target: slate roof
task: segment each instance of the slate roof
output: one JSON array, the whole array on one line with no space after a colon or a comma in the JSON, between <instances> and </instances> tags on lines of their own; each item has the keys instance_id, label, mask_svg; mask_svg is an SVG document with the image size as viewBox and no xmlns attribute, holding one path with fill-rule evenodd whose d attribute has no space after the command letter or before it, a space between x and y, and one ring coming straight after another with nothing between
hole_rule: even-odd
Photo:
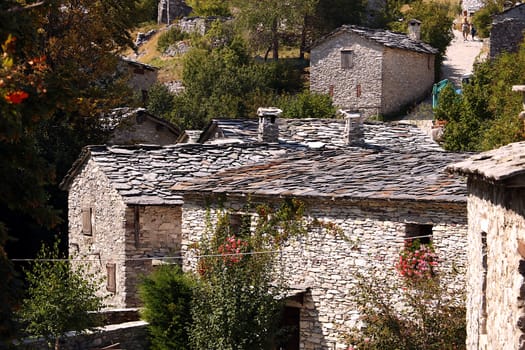
<instances>
[{"instance_id":1,"label":"slate roof","mask_svg":"<svg viewBox=\"0 0 525 350\"><path fill-rule=\"evenodd\" d=\"M525 174L525 142L512 143L494 150L489 151L477 154L461 162L449 165L447 168L448 171L458 173L464 175L477 175L492 181L502 181L517 176Z\"/></svg>"},{"instance_id":2,"label":"slate roof","mask_svg":"<svg viewBox=\"0 0 525 350\"><path fill-rule=\"evenodd\" d=\"M181 204L181 197L173 193L170 189L177 181L184 181L192 177L205 177L224 169L262 161L290 151L292 149L262 144L256 145L248 145L244 144L235 146L199 145L173 145L167 146L145 145L115 146L88 146L84 148L80 156L74 164L60 185L63 190L68 190L74 179L80 172L89 159L93 159L109 180L111 185L117 190L127 204L145 204L158 205Z\"/></svg>"},{"instance_id":3,"label":"slate roof","mask_svg":"<svg viewBox=\"0 0 525 350\"><path fill-rule=\"evenodd\" d=\"M179 182L172 188L177 191L204 193L210 194L215 193L269 196L286 196L324 198L333 200L340 199L414 200L421 201L466 202L466 187L465 182L444 171L448 164L467 158L467 154L450 153L433 151L421 152L399 152L387 150L356 148L328 150L306 150L284 155L276 159L235 169L223 171L210 176Z\"/></svg>"},{"instance_id":4,"label":"slate roof","mask_svg":"<svg viewBox=\"0 0 525 350\"><path fill-rule=\"evenodd\" d=\"M281 118L277 119L279 127L279 137L280 143L293 144L298 144L316 147L346 147L343 141L345 123L344 119L290 119ZM400 123L383 123L370 121L363 124L365 146L414 151L425 150L443 151L439 144L417 127L413 125ZM213 119L201 135L199 142L208 142L216 133L221 138L228 139L232 142L257 142L258 128L258 119Z\"/></svg>"},{"instance_id":5,"label":"slate roof","mask_svg":"<svg viewBox=\"0 0 525 350\"><path fill-rule=\"evenodd\" d=\"M174 134L178 136L182 133L180 129L174 124L163 118L154 115L150 113L144 108L135 108L123 107L113 109L107 114L102 116L101 119L102 127L107 131L113 131L123 122L131 118L142 117L151 120L156 123L164 126Z\"/></svg>"},{"instance_id":6,"label":"slate roof","mask_svg":"<svg viewBox=\"0 0 525 350\"><path fill-rule=\"evenodd\" d=\"M352 25L344 25L315 42L312 48L317 46L321 43L335 36L345 33L351 33L356 34L364 38L375 42L386 47L412 51L435 55L439 51L427 43L409 38L407 34L389 31L389 30L369 28Z\"/></svg>"}]
</instances>

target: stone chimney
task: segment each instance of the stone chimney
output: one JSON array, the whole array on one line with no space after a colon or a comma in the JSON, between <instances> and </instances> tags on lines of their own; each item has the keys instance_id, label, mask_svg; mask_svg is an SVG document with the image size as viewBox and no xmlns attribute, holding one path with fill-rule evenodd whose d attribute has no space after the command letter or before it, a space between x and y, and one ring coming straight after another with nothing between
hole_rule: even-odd
<instances>
[{"instance_id":1,"label":"stone chimney","mask_svg":"<svg viewBox=\"0 0 525 350\"><path fill-rule=\"evenodd\" d=\"M258 139L261 142L274 143L278 142L279 131L277 122L277 118L282 114L282 110L274 107L270 107L266 108L260 107L257 111L257 115L259 116Z\"/></svg>"},{"instance_id":2,"label":"stone chimney","mask_svg":"<svg viewBox=\"0 0 525 350\"><path fill-rule=\"evenodd\" d=\"M420 41L421 37L421 32L420 30L421 22L415 19L411 19L408 23L408 37L414 40Z\"/></svg>"},{"instance_id":3,"label":"stone chimney","mask_svg":"<svg viewBox=\"0 0 525 350\"><path fill-rule=\"evenodd\" d=\"M360 145L364 143L364 138L363 123L362 118L360 113L350 111L342 110L337 111L344 116L345 121L345 125L343 138L346 145Z\"/></svg>"}]
</instances>

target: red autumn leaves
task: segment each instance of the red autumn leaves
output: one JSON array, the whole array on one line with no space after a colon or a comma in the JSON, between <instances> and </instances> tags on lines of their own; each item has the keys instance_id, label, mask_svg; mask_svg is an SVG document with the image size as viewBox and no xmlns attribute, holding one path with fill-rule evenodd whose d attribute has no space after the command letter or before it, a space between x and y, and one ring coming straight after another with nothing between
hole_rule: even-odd
<instances>
[{"instance_id":1,"label":"red autumn leaves","mask_svg":"<svg viewBox=\"0 0 525 350\"><path fill-rule=\"evenodd\" d=\"M8 93L4 96L5 100L9 103L14 104L19 104L29 97L28 93L22 90L21 90L13 92L9 93Z\"/></svg>"}]
</instances>

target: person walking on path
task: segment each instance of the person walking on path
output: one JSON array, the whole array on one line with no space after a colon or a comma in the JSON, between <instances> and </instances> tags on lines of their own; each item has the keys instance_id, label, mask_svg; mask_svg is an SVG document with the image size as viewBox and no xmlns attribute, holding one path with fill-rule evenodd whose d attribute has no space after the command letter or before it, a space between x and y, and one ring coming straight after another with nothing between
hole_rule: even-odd
<instances>
[{"instance_id":1,"label":"person walking on path","mask_svg":"<svg viewBox=\"0 0 525 350\"><path fill-rule=\"evenodd\" d=\"M468 36L470 32L470 25L468 21L467 16L465 16L463 17L462 28L462 32L464 40L465 41L469 40L468 39Z\"/></svg>"}]
</instances>

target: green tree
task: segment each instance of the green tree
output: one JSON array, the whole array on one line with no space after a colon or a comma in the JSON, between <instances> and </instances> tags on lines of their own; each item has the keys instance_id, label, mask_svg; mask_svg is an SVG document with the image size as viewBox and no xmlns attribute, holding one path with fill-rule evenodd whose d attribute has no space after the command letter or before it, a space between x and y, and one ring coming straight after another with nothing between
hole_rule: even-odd
<instances>
[{"instance_id":1,"label":"green tree","mask_svg":"<svg viewBox=\"0 0 525 350\"><path fill-rule=\"evenodd\" d=\"M279 106L283 111L282 117L286 118L334 118L336 111L336 109L330 96L322 94L313 93L309 91L305 91L295 95L289 95L281 97L279 101Z\"/></svg>"},{"instance_id":2,"label":"green tree","mask_svg":"<svg viewBox=\"0 0 525 350\"><path fill-rule=\"evenodd\" d=\"M171 116L173 122L186 128L203 128L211 118L221 117L232 118L240 118L254 115L257 107L272 105L277 93L290 89L297 89L296 85L290 85L299 81L293 73L288 74L290 67L281 65L280 63L268 64L261 62L257 62L250 58L247 48L242 41L236 38L230 43L218 48L194 49L184 56L183 74L184 92L175 97L175 108Z\"/></svg>"},{"instance_id":3,"label":"green tree","mask_svg":"<svg viewBox=\"0 0 525 350\"><path fill-rule=\"evenodd\" d=\"M306 16L312 12L317 1L313 0L294 0L285 2L277 0L238 0L233 3L239 10L237 20L242 29L248 30L250 35L250 43L255 50L265 50L265 60L271 51L273 60L278 60L281 37L285 32L294 33L300 33Z\"/></svg>"},{"instance_id":4,"label":"green tree","mask_svg":"<svg viewBox=\"0 0 525 350\"><path fill-rule=\"evenodd\" d=\"M446 2L431 2L420 0L411 2L409 10L404 13L405 21L399 22L397 19L389 24L392 29L400 31L407 32L408 19L416 19L422 22L421 29L421 40L436 48L439 52L436 58L436 79L439 79L441 65L443 61L446 50L453 38L452 26L453 22L452 9L450 4Z\"/></svg>"},{"instance_id":5,"label":"green tree","mask_svg":"<svg viewBox=\"0 0 525 350\"><path fill-rule=\"evenodd\" d=\"M198 267L201 283L197 289L192 312L194 321L190 337L193 348L198 349L236 350L247 349L271 349L272 341L279 328L283 292L286 287L278 271L275 250L291 236L307 234L303 218L304 206L301 201L291 200L283 203L277 208L262 204L256 208L258 216L255 231L250 229L251 218L247 216L242 217L240 225L231 225L231 214L226 211L218 211L216 225L208 224L208 230L199 243L197 252L200 257Z\"/></svg>"},{"instance_id":6,"label":"green tree","mask_svg":"<svg viewBox=\"0 0 525 350\"><path fill-rule=\"evenodd\" d=\"M193 0L187 2L193 9L191 14L198 16L231 16L230 8L228 0Z\"/></svg>"},{"instance_id":7,"label":"green tree","mask_svg":"<svg viewBox=\"0 0 525 350\"><path fill-rule=\"evenodd\" d=\"M456 96L452 93L440 96L439 106L435 117L448 120L444 135L444 147L449 150L462 151L477 151L493 149L509 143L525 139L522 121L518 117L522 107L522 96L511 89L512 85L520 85L525 78L525 50L522 46L518 53L505 53L493 60L476 65L470 83L463 87L462 96Z\"/></svg>"},{"instance_id":8,"label":"green tree","mask_svg":"<svg viewBox=\"0 0 525 350\"><path fill-rule=\"evenodd\" d=\"M70 263L58 250L58 240L51 249L43 245L36 260L26 272L26 277L28 284L27 295L23 302L19 315L22 322L26 324L25 330L30 334L44 337L50 344L54 344L54 350L60 349L60 339L67 331L75 331L82 332L99 325L100 317L95 313L103 307L103 299L95 294L98 289L98 281L87 272L87 267L79 264L73 268Z\"/></svg>"},{"instance_id":9,"label":"green tree","mask_svg":"<svg viewBox=\"0 0 525 350\"><path fill-rule=\"evenodd\" d=\"M475 12L472 21L477 31L477 35L481 38L485 38L489 37L492 21L492 16L502 11L504 7L504 0L485 0L484 5L481 9Z\"/></svg>"},{"instance_id":10,"label":"green tree","mask_svg":"<svg viewBox=\"0 0 525 350\"><path fill-rule=\"evenodd\" d=\"M195 286L195 280L189 275L185 275L179 266L175 265L164 265L155 270L152 274L144 279L139 288L140 297L145 305L141 312L143 318L149 323L148 327L151 339L151 349L158 350L181 349L189 349L189 332L192 323L191 316L191 303Z\"/></svg>"}]
</instances>

